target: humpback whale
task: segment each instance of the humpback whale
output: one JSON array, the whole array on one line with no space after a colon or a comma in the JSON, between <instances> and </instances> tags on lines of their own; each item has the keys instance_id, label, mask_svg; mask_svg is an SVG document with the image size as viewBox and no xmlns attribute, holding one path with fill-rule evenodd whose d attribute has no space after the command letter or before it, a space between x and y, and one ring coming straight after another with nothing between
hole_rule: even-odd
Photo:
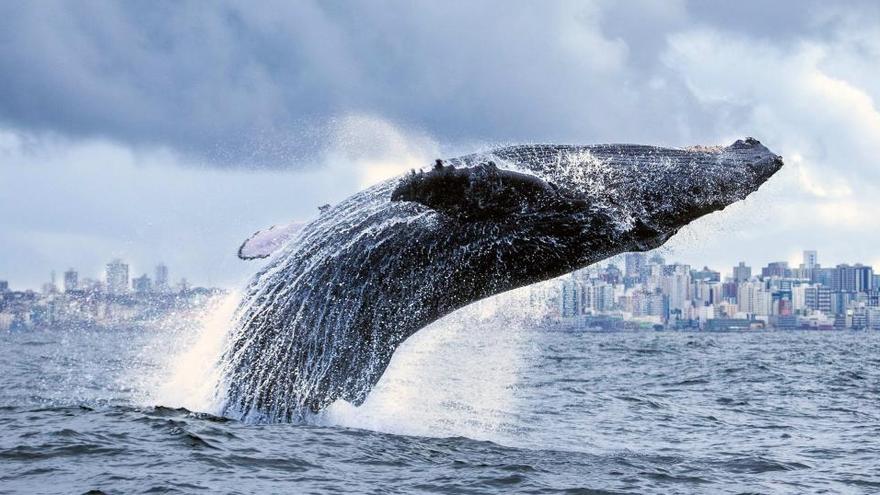
<instances>
[{"instance_id":1,"label":"humpback whale","mask_svg":"<svg viewBox=\"0 0 880 495\"><path fill-rule=\"evenodd\" d=\"M375 185L328 209L293 233L283 227L284 244L251 281L240 304L221 361L222 380L217 389L225 416L261 421L296 421L341 399L360 406L383 373L397 347L417 330L465 305L502 292L556 277L624 252L651 250L661 245L687 223L745 198L781 168L783 160L753 138L746 138L724 147L665 148L641 145L518 145L436 162L433 166ZM244 244L240 250L252 258L264 255L259 248L278 244L258 235L255 247Z\"/></svg>"}]
</instances>

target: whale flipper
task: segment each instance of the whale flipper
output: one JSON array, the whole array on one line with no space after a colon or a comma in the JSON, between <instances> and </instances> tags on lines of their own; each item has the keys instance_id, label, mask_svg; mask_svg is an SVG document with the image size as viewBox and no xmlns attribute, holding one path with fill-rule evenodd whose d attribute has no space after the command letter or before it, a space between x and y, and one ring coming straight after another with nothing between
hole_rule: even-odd
<instances>
[{"instance_id":1,"label":"whale flipper","mask_svg":"<svg viewBox=\"0 0 880 495\"><path fill-rule=\"evenodd\" d=\"M243 260L250 260L267 258L282 247L295 238L306 224L306 222L292 222L288 224L277 225L256 232L242 243L239 248L237 253L239 258Z\"/></svg>"}]
</instances>

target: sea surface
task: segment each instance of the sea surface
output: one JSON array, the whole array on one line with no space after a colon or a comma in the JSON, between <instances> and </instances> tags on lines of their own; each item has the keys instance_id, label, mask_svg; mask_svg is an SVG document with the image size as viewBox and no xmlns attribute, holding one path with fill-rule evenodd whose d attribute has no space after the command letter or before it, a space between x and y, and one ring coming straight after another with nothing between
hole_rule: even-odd
<instances>
[{"instance_id":1,"label":"sea surface","mask_svg":"<svg viewBox=\"0 0 880 495\"><path fill-rule=\"evenodd\" d=\"M224 336L222 315L193 324L159 324L133 329L97 330L60 328L0 334L0 493L504 493L880 493L880 332L598 333L572 331L519 318L463 312L419 332L399 350L383 379L362 407L339 403L304 424L248 424L215 416L211 366Z\"/></svg>"}]
</instances>

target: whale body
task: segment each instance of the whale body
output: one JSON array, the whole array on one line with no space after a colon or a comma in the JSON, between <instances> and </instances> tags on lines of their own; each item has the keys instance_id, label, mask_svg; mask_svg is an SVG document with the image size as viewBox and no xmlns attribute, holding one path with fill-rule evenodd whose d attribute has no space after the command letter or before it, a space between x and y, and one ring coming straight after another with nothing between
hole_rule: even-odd
<instances>
[{"instance_id":1,"label":"whale body","mask_svg":"<svg viewBox=\"0 0 880 495\"><path fill-rule=\"evenodd\" d=\"M782 159L749 137L726 147L663 148L639 145L521 145L450 159L371 187L330 208L302 228L253 278L239 307L221 362L223 378L216 393L222 398L224 415L259 421L295 421L340 399L360 405L384 372L398 346L419 329L465 305L502 292L556 277L624 252L651 250L663 244L685 224L746 197L782 167Z\"/></svg>"}]
</instances>

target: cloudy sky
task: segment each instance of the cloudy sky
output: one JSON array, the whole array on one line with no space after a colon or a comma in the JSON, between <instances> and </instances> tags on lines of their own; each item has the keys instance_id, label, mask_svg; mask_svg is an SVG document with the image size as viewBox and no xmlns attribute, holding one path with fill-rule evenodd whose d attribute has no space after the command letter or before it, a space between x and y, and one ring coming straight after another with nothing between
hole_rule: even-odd
<instances>
[{"instance_id":1,"label":"cloudy sky","mask_svg":"<svg viewBox=\"0 0 880 495\"><path fill-rule=\"evenodd\" d=\"M0 2L0 277L18 288L39 286L54 271L76 266L84 276L98 276L110 257L127 259L137 275L163 260L175 279L184 276L201 285L238 286L257 266L236 260L238 243L258 228L315 215L318 205L335 202L365 186L433 159L511 142L631 142L662 145L727 144L742 136L755 136L786 159L786 167L751 199L692 225L665 248L668 258L725 268L741 259L757 265L776 259L796 261L802 248L818 248L822 264L862 261L880 266L880 232L874 219L880 208L880 2L684 1L511 2L501 1L191 2Z\"/></svg>"}]
</instances>

